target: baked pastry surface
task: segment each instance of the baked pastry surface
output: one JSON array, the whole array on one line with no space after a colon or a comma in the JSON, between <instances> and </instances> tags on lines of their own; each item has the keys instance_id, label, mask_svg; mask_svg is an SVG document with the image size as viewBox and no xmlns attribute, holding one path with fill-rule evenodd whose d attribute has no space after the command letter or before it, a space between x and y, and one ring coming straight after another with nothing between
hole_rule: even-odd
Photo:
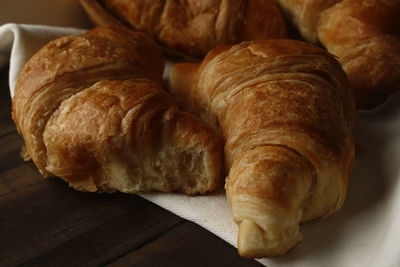
<instances>
[{"instance_id":1,"label":"baked pastry surface","mask_svg":"<svg viewBox=\"0 0 400 267\"><path fill-rule=\"evenodd\" d=\"M225 187L235 222L239 225L238 244L239 253L245 257L267 257L283 254L300 241L299 223L329 215L339 210L344 202L354 159L353 127L355 114L352 94L348 88L346 75L333 56L316 46L293 40L266 40L257 42L244 42L238 45L218 47L210 52L201 64L180 63L173 67L170 78L171 90L183 108L195 113L221 133L225 142L225 165L228 175Z\"/></svg>"},{"instance_id":2,"label":"baked pastry surface","mask_svg":"<svg viewBox=\"0 0 400 267\"><path fill-rule=\"evenodd\" d=\"M95 28L82 35L63 37L50 42L35 54L25 66L17 83L13 100L13 118L26 144L26 158L31 158L43 176L59 176L76 189L86 191L119 191L129 193L146 192L154 190L165 191L179 191L188 194L206 193L216 188L221 175L222 163L221 141L216 132L191 114L179 110L174 100L161 86L161 79L164 66L163 55L155 43L146 35L117 28Z\"/></svg>"},{"instance_id":3,"label":"baked pastry surface","mask_svg":"<svg viewBox=\"0 0 400 267\"><path fill-rule=\"evenodd\" d=\"M400 21L398 17L400 13L400 1L384 0L307 0L303 1L283 0L277 0L284 12L307 41L314 43L321 43L328 51L336 56L349 78L349 84L355 96L356 103L358 109L373 108L384 102L389 95L400 89Z\"/></svg>"},{"instance_id":4,"label":"baked pastry surface","mask_svg":"<svg viewBox=\"0 0 400 267\"><path fill-rule=\"evenodd\" d=\"M279 8L273 0L203 0L199 1L147 0L102 0L101 2L109 11L126 24L136 30L145 32L167 47L189 55L201 57L217 45L235 43L245 40L254 40L270 38L282 38L286 36L286 25Z\"/></svg>"},{"instance_id":5,"label":"baked pastry surface","mask_svg":"<svg viewBox=\"0 0 400 267\"><path fill-rule=\"evenodd\" d=\"M317 29L321 13L336 3L340 2L342 0L276 0L279 4L283 11L285 15L294 25L299 31L303 38L309 42L316 44L319 42Z\"/></svg>"},{"instance_id":6,"label":"baked pastry surface","mask_svg":"<svg viewBox=\"0 0 400 267\"><path fill-rule=\"evenodd\" d=\"M323 12L318 27L318 34L320 41L326 48L331 53L337 56L339 61L349 78L350 86L354 93L358 108L372 108L384 102L389 95L396 91L400 90L400 1L374 0L362 1L364 0L344 0Z\"/></svg>"}]
</instances>

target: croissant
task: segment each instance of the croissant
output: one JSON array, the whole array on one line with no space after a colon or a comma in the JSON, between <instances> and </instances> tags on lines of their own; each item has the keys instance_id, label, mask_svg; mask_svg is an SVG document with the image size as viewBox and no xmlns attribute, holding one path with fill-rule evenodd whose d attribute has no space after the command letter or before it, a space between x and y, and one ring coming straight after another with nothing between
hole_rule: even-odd
<instances>
[{"instance_id":1,"label":"croissant","mask_svg":"<svg viewBox=\"0 0 400 267\"><path fill-rule=\"evenodd\" d=\"M214 49L209 53L201 64L191 63L178 63L171 69L170 82L171 91L183 108L195 113L214 127L223 137L225 143L224 150L226 171L228 175L225 186L227 197L231 207L234 220L239 225L238 238L238 249L241 256L248 257L268 257L283 254L300 241L299 223L330 215L340 209L344 202L354 159L354 148L353 133L355 110L351 92L348 88L346 75L334 57L318 47L295 40L266 40L257 42L245 42L232 46L222 46Z\"/></svg>"},{"instance_id":2,"label":"croissant","mask_svg":"<svg viewBox=\"0 0 400 267\"><path fill-rule=\"evenodd\" d=\"M355 95L358 108L372 108L384 102L390 94L400 89L400 1L376 0L344 0L324 12L320 20L318 28L319 39L329 52L335 54L349 77L350 85Z\"/></svg>"},{"instance_id":3,"label":"croissant","mask_svg":"<svg viewBox=\"0 0 400 267\"><path fill-rule=\"evenodd\" d=\"M175 101L161 86L161 79L164 66L163 55L155 43L146 35L116 28L95 28L82 35L63 37L50 42L35 54L25 66L18 80L12 102L12 116L26 144L26 159L31 158L43 176L59 176L77 190L106 192L119 191L127 193L135 193L156 190L167 192L176 190L188 194L205 193L216 188L222 172L222 146L220 138L214 130L191 114L179 110Z\"/></svg>"},{"instance_id":4,"label":"croissant","mask_svg":"<svg viewBox=\"0 0 400 267\"><path fill-rule=\"evenodd\" d=\"M300 1L286 0L276 0L281 8L286 17L287 17L299 31L302 37L309 42L316 44L319 40L317 30L319 19L322 12L337 3L342 0L304 0Z\"/></svg>"},{"instance_id":5,"label":"croissant","mask_svg":"<svg viewBox=\"0 0 400 267\"><path fill-rule=\"evenodd\" d=\"M244 40L272 38L281 38L286 36L286 25L279 8L273 0L204 0L200 1L148 0L101 0L100 3L112 14L126 24L136 30L146 32L156 40L172 50L178 51L190 56L201 57L214 47L220 44L231 44ZM82 5L89 15L93 14L89 0L81 0ZM102 20L97 20L96 23L106 23ZM116 23L113 19L108 23Z\"/></svg>"},{"instance_id":6,"label":"croissant","mask_svg":"<svg viewBox=\"0 0 400 267\"><path fill-rule=\"evenodd\" d=\"M357 0L327 1L317 0L299 1L277 0L300 31L305 39L314 43L318 41L331 53L337 56L339 61L349 78L349 83L355 95L356 104L358 109L372 108L377 106L385 101L389 95L400 88L400 21L398 17L400 13L400 1L382 0Z\"/></svg>"}]
</instances>

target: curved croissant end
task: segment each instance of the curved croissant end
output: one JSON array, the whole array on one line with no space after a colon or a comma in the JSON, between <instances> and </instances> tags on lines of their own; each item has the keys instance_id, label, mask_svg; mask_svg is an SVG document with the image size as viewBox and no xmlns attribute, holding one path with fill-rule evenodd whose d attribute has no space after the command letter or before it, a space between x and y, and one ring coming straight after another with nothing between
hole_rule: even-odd
<instances>
[{"instance_id":1,"label":"curved croissant end","mask_svg":"<svg viewBox=\"0 0 400 267\"><path fill-rule=\"evenodd\" d=\"M299 223L334 213L342 207L345 198L354 156L353 130L355 111L351 92L347 86L345 73L332 55L315 46L293 40L266 40L255 42L244 42L238 45L219 47L210 52L201 64L177 64L172 70L170 78L171 90L183 107L189 109L211 124L217 131L221 132L225 142L225 165L228 176L225 186L234 219L239 226L238 245L240 254L246 257L261 257L278 255L284 253L300 241Z\"/></svg>"}]
</instances>

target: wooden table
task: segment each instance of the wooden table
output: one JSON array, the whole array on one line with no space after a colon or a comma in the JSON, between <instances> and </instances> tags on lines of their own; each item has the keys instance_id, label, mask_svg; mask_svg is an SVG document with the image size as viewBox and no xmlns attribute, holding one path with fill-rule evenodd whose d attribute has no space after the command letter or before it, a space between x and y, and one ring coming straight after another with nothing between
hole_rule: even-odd
<instances>
[{"instance_id":1,"label":"wooden table","mask_svg":"<svg viewBox=\"0 0 400 267\"><path fill-rule=\"evenodd\" d=\"M136 195L84 193L75 191L59 178L43 179L32 162L24 162L19 155L23 141L17 132L11 117L11 104L8 86L8 69L4 68L0 71L0 240L0 266L30 265L43 266L96 266L100 265L125 266L262 266L258 262L241 258L234 247L197 225L181 218Z\"/></svg>"}]
</instances>

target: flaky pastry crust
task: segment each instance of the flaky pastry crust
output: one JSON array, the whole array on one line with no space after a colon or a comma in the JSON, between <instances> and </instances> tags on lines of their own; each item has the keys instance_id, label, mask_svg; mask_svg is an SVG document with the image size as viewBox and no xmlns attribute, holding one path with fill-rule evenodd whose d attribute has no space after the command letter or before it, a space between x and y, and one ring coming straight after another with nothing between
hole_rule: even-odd
<instances>
[{"instance_id":1,"label":"flaky pastry crust","mask_svg":"<svg viewBox=\"0 0 400 267\"><path fill-rule=\"evenodd\" d=\"M348 76L350 86L355 96L357 109L373 108L383 103L389 95L400 89L400 21L398 17L400 13L400 1L394 0L286 0L277 0L284 12L306 40L315 43L321 43L328 51L336 56Z\"/></svg>"},{"instance_id":2,"label":"flaky pastry crust","mask_svg":"<svg viewBox=\"0 0 400 267\"><path fill-rule=\"evenodd\" d=\"M12 113L18 129L25 141L27 153L44 176L59 176L76 189L84 191L119 191L129 193L146 192L156 190L167 192L179 191L189 194L205 193L216 188L221 175L222 155L220 139L214 130L189 113L180 111L172 97L161 86L161 79L164 66L164 61L161 51L151 39L142 33L136 33L118 28L95 28L82 35L63 37L50 42L35 54L25 66L16 85Z\"/></svg>"},{"instance_id":3,"label":"flaky pastry crust","mask_svg":"<svg viewBox=\"0 0 400 267\"><path fill-rule=\"evenodd\" d=\"M221 133L225 142L225 164L228 175L225 187L235 222L239 225L238 244L239 253L245 257L262 257L279 255L284 253L300 241L299 223L332 214L340 209L345 199L354 158L353 130L355 113L352 95L347 85L346 75L334 57L316 46L293 40L265 40L257 42L245 42L232 46L222 46L211 51L201 64L180 63L174 66L170 75L171 90L183 107L197 114Z\"/></svg>"},{"instance_id":4,"label":"flaky pastry crust","mask_svg":"<svg viewBox=\"0 0 400 267\"><path fill-rule=\"evenodd\" d=\"M136 30L145 32L167 47L192 56L202 57L215 46L223 44L233 44L245 40L255 40L271 38L282 38L286 36L286 25L280 10L273 0L209 0L185 1L163 0L102 0L101 2L109 11L126 24Z\"/></svg>"}]
</instances>

